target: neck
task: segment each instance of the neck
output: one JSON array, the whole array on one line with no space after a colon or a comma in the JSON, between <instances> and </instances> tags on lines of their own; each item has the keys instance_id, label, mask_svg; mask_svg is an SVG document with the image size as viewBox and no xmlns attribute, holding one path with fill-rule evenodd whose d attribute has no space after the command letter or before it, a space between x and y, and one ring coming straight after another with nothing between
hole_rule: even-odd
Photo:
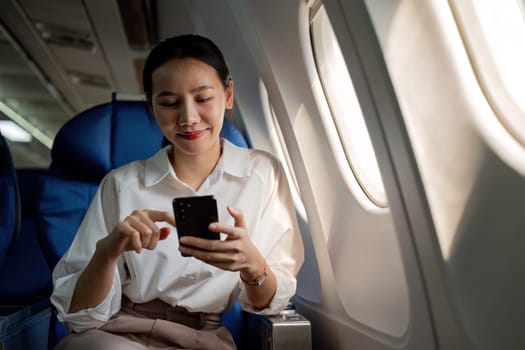
<instances>
[{"instance_id":1,"label":"neck","mask_svg":"<svg viewBox=\"0 0 525 350\"><path fill-rule=\"evenodd\" d=\"M180 180L187 184L197 191L214 169L221 155L221 150L220 143L216 143L218 144L205 153L196 155L187 154L179 151L173 146L173 152L171 158L171 162L175 172Z\"/></svg>"}]
</instances>

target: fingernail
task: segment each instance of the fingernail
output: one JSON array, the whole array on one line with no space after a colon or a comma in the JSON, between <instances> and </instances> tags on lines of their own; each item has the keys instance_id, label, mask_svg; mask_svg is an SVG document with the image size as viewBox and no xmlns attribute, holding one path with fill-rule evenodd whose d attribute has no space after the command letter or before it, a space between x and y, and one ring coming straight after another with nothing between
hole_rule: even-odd
<instances>
[{"instance_id":1,"label":"fingernail","mask_svg":"<svg viewBox=\"0 0 525 350\"><path fill-rule=\"evenodd\" d=\"M167 238L167 237L170 233L170 229L167 227L162 227L160 230L160 239L162 240L166 238Z\"/></svg>"},{"instance_id":2,"label":"fingernail","mask_svg":"<svg viewBox=\"0 0 525 350\"><path fill-rule=\"evenodd\" d=\"M229 206L231 207L229 207L231 212L235 214L240 214L241 212L241 210L237 208L233 207Z\"/></svg>"},{"instance_id":3,"label":"fingernail","mask_svg":"<svg viewBox=\"0 0 525 350\"><path fill-rule=\"evenodd\" d=\"M215 230L217 226L215 223L211 223L209 226L210 231L211 230Z\"/></svg>"}]
</instances>

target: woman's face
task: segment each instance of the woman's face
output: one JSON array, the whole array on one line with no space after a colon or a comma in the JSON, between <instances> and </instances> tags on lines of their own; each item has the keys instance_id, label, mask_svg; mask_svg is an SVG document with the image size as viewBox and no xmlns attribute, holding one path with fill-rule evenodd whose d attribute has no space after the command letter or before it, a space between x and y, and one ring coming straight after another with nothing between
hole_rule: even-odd
<instances>
[{"instance_id":1,"label":"woman's face","mask_svg":"<svg viewBox=\"0 0 525 350\"><path fill-rule=\"evenodd\" d=\"M174 146L175 154L181 152L187 155L200 155L220 150L219 136L222 126L225 109L231 109L233 105L233 84L230 80L229 87L225 89L216 71L212 66L193 58L186 58L182 59L171 59L153 71L152 78L152 109L163 134Z\"/></svg>"}]
</instances>

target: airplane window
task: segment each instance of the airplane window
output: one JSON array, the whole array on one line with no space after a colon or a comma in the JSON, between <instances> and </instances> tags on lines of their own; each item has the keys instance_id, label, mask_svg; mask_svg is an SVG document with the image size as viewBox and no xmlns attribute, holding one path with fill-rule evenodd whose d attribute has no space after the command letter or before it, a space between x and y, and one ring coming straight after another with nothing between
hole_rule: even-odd
<instances>
[{"instance_id":1,"label":"airplane window","mask_svg":"<svg viewBox=\"0 0 525 350\"><path fill-rule=\"evenodd\" d=\"M525 64L525 2L521 0L492 1L487 0L456 0L451 2L452 8L455 13L476 74L481 86L499 121L505 128L521 145L525 147Z\"/></svg>"},{"instance_id":2,"label":"airplane window","mask_svg":"<svg viewBox=\"0 0 525 350\"><path fill-rule=\"evenodd\" d=\"M260 86L261 100L263 103L265 117L266 116L271 118L269 132L270 130L270 138L278 157L283 165L290 187L294 203L297 211L304 221L307 221L304 205L301 198L300 191L289 154L284 139L275 111L271 103L264 83L260 80Z\"/></svg>"},{"instance_id":3,"label":"airplane window","mask_svg":"<svg viewBox=\"0 0 525 350\"><path fill-rule=\"evenodd\" d=\"M370 200L377 206L383 208L387 207L387 200L382 180L375 155L360 106L347 68L331 24L325 9L322 5L314 15L311 24L311 37L317 68L333 118L349 164L352 171L360 186Z\"/></svg>"}]
</instances>

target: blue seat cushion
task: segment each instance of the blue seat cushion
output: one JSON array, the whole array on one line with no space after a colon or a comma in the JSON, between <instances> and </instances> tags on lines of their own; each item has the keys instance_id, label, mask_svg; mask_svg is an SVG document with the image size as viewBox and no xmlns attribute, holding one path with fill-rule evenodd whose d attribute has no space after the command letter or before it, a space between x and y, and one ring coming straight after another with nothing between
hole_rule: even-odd
<instances>
[{"instance_id":1,"label":"blue seat cushion","mask_svg":"<svg viewBox=\"0 0 525 350\"><path fill-rule=\"evenodd\" d=\"M52 150L52 162L50 168L52 174L69 178L97 183L111 170L134 160L148 158L161 148L162 135L156 121L150 114L146 103L138 101L126 101L128 102L110 103L96 106L78 115L65 124L58 132Z\"/></svg>"},{"instance_id":2,"label":"blue seat cushion","mask_svg":"<svg viewBox=\"0 0 525 350\"><path fill-rule=\"evenodd\" d=\"M45 257L50 267L54 268L58 261L70 246L78 228L99 186L99 182L90 182L68 179L47 175L43 185L42 194L45 195L45 200L40 200L39 207L40 212L46 214L40 216L38 220L38 230L45 233L45 235L40 235L40 243Z\"/></svg>"}]
</instances>

